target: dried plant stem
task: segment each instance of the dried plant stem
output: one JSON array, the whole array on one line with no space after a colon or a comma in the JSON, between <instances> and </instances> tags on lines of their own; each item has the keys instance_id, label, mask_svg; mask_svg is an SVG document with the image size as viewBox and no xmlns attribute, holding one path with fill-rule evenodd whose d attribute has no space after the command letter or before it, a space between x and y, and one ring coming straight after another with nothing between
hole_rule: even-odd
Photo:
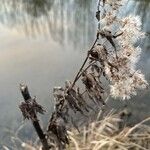
<instances>
[{"instance_id":1,"label":"dried plant stem","mask_svg":"<svg viewBox=\"0 0 150 150\"><path fill-rule=\"evenodd\" d=\"M49 150L49 146L46 138L44 133L43 132L42 128L41 127L37 118L37 117L36 113L34 111L34 118L35 118L37 119L31 120L34 127L37 133L37 135L38 135L41 142L43 146L43 150ZM31 99L32 99L28 90L28 87L25 85L20 85L20 90L24 99L25 103L26 102Z\"/></svg>"},{"instance_id":2,"label":"dried plant stem","mask_svg":"<svg viewBox=\"0 0 150 150\"><path fill-rule=\"evenodd\" d=\"M95 61L91 63L83 70L82 69L79 75L78 74L77 81L87 69L93 65L96 61Z\"/></svg>"},{"instance_id":3,"label":"dried plant stem","mask_svg":"<svg viewBox=\"0 0 150 150\"><path fill-rule=\"evenodd\" d=\"M100 12L101 14L100 8L101 4L100 6L101 0L98 0L97 9L97 14L98 12L97 16L98 15L96 18L98 17L99 18L98 21L98 29L99 31L101 27L100 24Z\"/></svg>"},{"instance_id":4,"label":"dried plant stem","mask_svg":"<svg viewBox=\"0 0 150 150\"><path fill-rule=\"evenodd\" d=\"M76 150L80 150L78 143L75 139L76 138L74 138L70 136L70 141L71 139L74 144Z\"/></svg>"},{"instance_id":5,"label":"dried plant stem","mask_svg":"<svg viewBox=\"0 0 150 150\"><path fill-rule=\"evenodd\" d=\"M98 32L95 40L92 46L88 52L86 57L83 63L76 76L75 77L75 78L72 84L71 88L73 88L76 82L79 78L78 76L80 76L80 74L86 63L89 57L89 51L91 51L95 45L97 41L99 38L99 34Z\"/></svg>"},{"instance_id":6,"label":"dried plant stem","mask_svg":"<svg viewBox=\"0 0 150 150\"><path fill-rule=\"evenodd\" d=\"M81 67L76 75L71 87L72 88L73 88L76 82L80 77L81 75L80 74L86 63L89 57L89 51L91 51L94 47L97 42L97 41L99 38L99 32L97 32L96 38L92 46L88 52L86 57ZM101 0L98 0L97 8L97 12L99 12L98 15L99 15L99 19L98 22L99 20L98 27L98 31L100 29L100 4Z\"/></svg>"},{"instance_id":7,"label":"dried plant stem","mask_svg":"<svg viewBox=\"0 0 150 150\"><path fill-rule=\"evenodd\" d=\"M132 134L130 133L144 123L148 121L150 121L150 117L147 118L141 122L137 124L128 131L125 135L125 137L129 136L129 134Z\"/></svg>"}]
</instances>

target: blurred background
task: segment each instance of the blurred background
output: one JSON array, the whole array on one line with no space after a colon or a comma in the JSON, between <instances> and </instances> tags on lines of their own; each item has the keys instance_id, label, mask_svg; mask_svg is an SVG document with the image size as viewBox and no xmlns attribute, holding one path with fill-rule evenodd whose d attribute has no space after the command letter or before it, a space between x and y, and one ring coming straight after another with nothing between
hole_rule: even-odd
<instances>
[{"instance_id":1,"label":"blurred background","mask_svg":"<svg viewBox=\"0 0 150 150\"><path fill-rule=\"evenodd\" d=\"M11 0L0 0L0 141L4 141L7 140L8 136L6 129L15 130L21 123L23 119L18 106L22 100L22 97L19 90L19 83L26 83L29 87L32 96L37 96L37 101L44 106L47 112L42 122L48 122L46 119L50 117L49 113L53 111L53 105L52 88L55 86L64 85L64 81L67 79L72 80L79 67L82 63L88 49L94 40L97 27L95 15L97 0ZM140 43L143 50L140 62L138 64L137 68L140 68L145 75L149 83L150 79L150 25L150 0L129 0L119 14L126 16L130 13L140 15L143 23L142 28L147 34L146 38ZM150 111L149 107L150 103L150 91L149 89L145 91L139 92L138 96L134 97L129 101L125 102L121 102L117 100L110 103L110 106L116 108L120 109L124 103L128 105L134 115L134 119L131 120L131 124L135 123L149 115L150 115ZM28 139L32 138L31 132L33 132L32 126L26 121L26 127L22 133L24 137Z\"/></svg>"}]
</instances>

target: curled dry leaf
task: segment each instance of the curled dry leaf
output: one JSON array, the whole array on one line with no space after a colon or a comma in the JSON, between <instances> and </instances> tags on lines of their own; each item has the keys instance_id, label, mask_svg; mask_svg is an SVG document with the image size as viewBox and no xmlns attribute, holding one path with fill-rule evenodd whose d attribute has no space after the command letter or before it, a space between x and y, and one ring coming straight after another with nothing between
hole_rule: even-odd
<instances>
[{"instance_id":1,"label":"curled dry leaf","mask_svg":"<svg viewBox=\"0 0 150 150\"><path fill-rule=\"evenodd\" d=\"M37 103L35 99L28 99L30 100L26 100L26 102L22 102L19 107L23 115L24 119L29 119L36 120L37 119L35 115L35 114L40 113L40 114L44 114L45 111L42 106Z\"/></svg>"}]
</instances>

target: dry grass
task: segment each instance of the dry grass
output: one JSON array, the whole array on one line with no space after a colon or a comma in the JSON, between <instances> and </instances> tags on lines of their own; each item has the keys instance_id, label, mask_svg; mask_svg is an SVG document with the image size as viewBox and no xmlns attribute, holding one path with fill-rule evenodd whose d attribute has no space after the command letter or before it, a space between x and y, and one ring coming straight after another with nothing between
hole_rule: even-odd
<instances>
[{"instance_id":1,"label":"dry grass","mask_svg":"<svg viewBox=\"0 0 150 150\"><path fill-rule=\"evenodd\" d=\"M150 148L150 126L145 124L146 122L150 121L150 117L137 124L132 127L127 127L123 125L123 121L124 120L120 119L120 114L115 114L115 113L111 111L111 112L104 116L101 120L97 119L96 121L91 123L87 126L82 127L81 132L79 133L75 130L68 132L70 140L70 145L68 145L67 150L149 150ZM41 150L41 148L34 147L31 143L26 143L17 137L12 136L11 139L14 143L19 141L20 142L20 146L19 150L23 149L26 150ZM3 145L3 149L5 150L9 150L8 146ZM100 112L99 116L99 118L101 114Z\"/></svg>"},{"instance_id":2,"label":"dry grass","mask_svg":"<svg viewBox=\"0 0 150 150\"><path fill-rule=\"evenodd\" d=\"M71 143L68 147L68 150L149 150L150 148L150 126L146 125L144 125L144 123L150 121L150 117L146 119L132 127L126 127L120 128L120 123L121 125L122 121L119 117L119 115L110 113L106 116L103 120L90 123L88 127L83 127L83 129L80 134L74 131L70 132L69 132Z\"/></svg>"}]
</instances>

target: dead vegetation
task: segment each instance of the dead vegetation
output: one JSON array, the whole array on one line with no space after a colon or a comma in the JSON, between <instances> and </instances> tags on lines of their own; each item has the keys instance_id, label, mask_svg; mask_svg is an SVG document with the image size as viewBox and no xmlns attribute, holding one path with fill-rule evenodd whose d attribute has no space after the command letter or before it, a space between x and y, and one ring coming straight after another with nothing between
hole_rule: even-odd
<instances>
[{"instance_id":1,"label":"dead vegetation","mask_svg":"<svg viewBox=\"0 0 150 150\"><path fill-rule=\"evenodd\" d=\"M149 126L144 124L146 122L150 121L150 117L137 124L132 127L128 127L124 126L123 128L120 128L120 125L123 120L121 119L120 118L118 114L110 114L104 117L106 118L99 121L92 122L89 126L85 127L81 130L81 133L73 132L69 132L70 137L71 141L70 145L68 146L68 150L146 150L150 149L150 128Z\"/></svg>"},{"instance_id":2,"label":"dead vegetation","mask_svg":"<svg viewBox=\"0 0 150 150\"><path fill-rule=\"evenodd\" d=\"M149 150L150 148L150 127L148 124L150 121L150 117L145 119L131 127L126 126L126 122L124 122L125 117L130 117L130 114L129 114L124 111L117 113L113 111L108 112L110 113L104 114L100 111L95 121L90 123L87 125L80 128L80 133L76 130L72 129L71 131L67 131L69 141L70 144L65 148L68 150ZM22 150L20 149L29 150L41 150L41 146L36 144L34 144L31 142L26 143L21 140L17 135L18 132L23 126L20 126L20 129L18 129L14 135L10 137L10 140L12 140L14 144L18 146L16 150ZM59 150L58 145L60 143L56 143L56 140L53 135L53 137L52 137L56 144L52 143L53 147L52 149L55 150ZM3 145L3 149L6 150L10 150L10 148L5 145ZM98 119L102 117L103 114L103 119Z\"/></svg>"}]
</instances>

